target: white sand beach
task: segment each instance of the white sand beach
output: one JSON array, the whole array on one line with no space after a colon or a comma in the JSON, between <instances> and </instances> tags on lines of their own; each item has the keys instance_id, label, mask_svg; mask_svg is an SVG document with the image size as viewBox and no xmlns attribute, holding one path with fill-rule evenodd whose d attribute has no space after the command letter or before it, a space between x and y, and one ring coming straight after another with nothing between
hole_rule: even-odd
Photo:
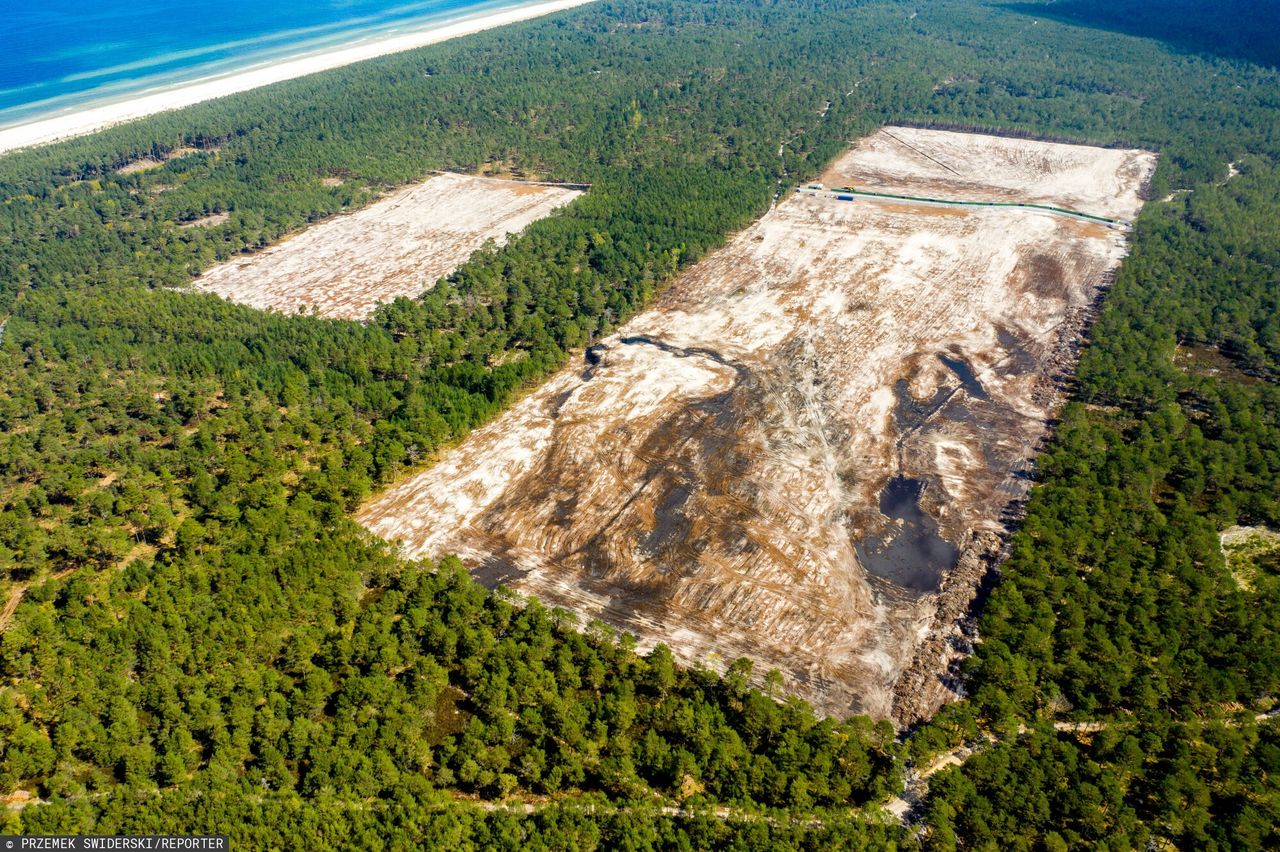
<instances>
[{"instance_id":1,"label":"white sand beach","mask_svg":"<svg viewBox=\"0 0 1280 852\"><path fill-rule=\"evenodd\" d=\"M114 102L92 106L75 112L0 129L0 153L48 143L93 132L150 115L373 58L416 48L500 26L541 16L585 4L592 0L549 0L542 2L480 14L419 30L277 62L266 66L144 93Z\"/></svg>"}]
</instances>

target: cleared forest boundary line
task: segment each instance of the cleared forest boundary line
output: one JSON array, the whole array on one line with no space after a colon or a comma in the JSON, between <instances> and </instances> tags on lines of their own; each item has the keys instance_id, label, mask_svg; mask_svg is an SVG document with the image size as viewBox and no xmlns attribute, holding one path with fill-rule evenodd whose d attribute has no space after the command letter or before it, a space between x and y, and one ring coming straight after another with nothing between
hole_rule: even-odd
<instances>
[{"instance_id":1,"label":"cleared forest boundary line","mask_svg":"<svg viewBox=\"0 0 1280 852\"><path fill-rule=\"evenodd\" d=\"M1104 224L1117 229L1128 230L1132 223L1125 220L1114 219L1052 206L1026 202L994 202L941 199L846 189L830 190L801 187L796 190L797 194L847 201L863 198L875 201L922 206L957 208L981 207L1026 209L1083 221Z\"/></svg>"},{"instance_id":2,"label":"cleared forest boundary line","mask_svg":"<svg viewBox=\"0 0 1280 852\"><path fill-rule=\"evenodd\" d=\"M452 791L441 791L447 798L421 806L422 811L441 812L456 808L473 807L485 813L506 812L528 817L553 808L575 811L589 816L605 816L622 814L653 813L674 819L689 820L711 818L727 822L763 822L775 826L793 825L808 828L823 828L829 817L815 816L793 819L781 812L755 811L728 805L701 807L687 807L669 804L638 805L634 804L613 804L602 801L580 801L569 798L531 801L520 799L482 799ZM21 789L0 800L0 810L15 814L29 807L44 807L52 802ZM328 802L350 810L371 810L383 804L372 798L337 798ZM121 792L115 789L62 797L62 801L89 801L105 799ZM845 813L832 813L829 818L862 821L864 814L857 808L851 808ZM132 792L155 796L178 791L178 786ZM269 797L259 794L247 794L245 798L259 804L266 802ZM189 795L194 800L206 798L206 790L192 790Z\"/></svg>"},{"instance_id":3,"label":"cleared forest boundary line","mask_svg":"<svg viewBox=\"0 0 1280 852\"><path fill-rule=\"evenodd\" d=\"M436 175L443 175L506 184L523 184L531 186L560 187L574 189L585 192L591 189L592 183L582 183L536 180L526 180L518 178L506 178L442 170L433 170L429 173Z\"/></svg>"},{"instance_id":4,"label":"cleared forest boundary line","mask_svg":"<svg viewBox=\"0 0 1280 852\"><path fill-rule=\"evenodd\" d=\"M881 806L905 825L913 822L912 813L923 804L928 795L928 781L933 775L946 768L963 765L969 758L999 742L1003 739L990 733L977 739L956 747L935 757L926 767L918 769L910 767L905 768L905 784L902 792ZM1055 721L1052 728L1059 733L1082 734L1094 734L1110 728L1125 728L1136 724L1136 720L1097 720L1093 721ZM1268 711L1253 714L1252 721L1256 724L1262 724L1280 717L1280 707ZM1242 720L1238 718L1219 719L1224 726L1233 728L1241 726ZM1017 735L1022 736L1031 730L1025 725L1019 725Z\"/></svg>"},{"instance_id":5,"label":"cleared forest boundary line","mask_svg":"<svg viewBox=\"0 0 1280 852\"><path fill-rule=\"evenodd\" d=\"M851 807L840 816L853 820L866 819L874 822L877 813L882 812L909 826L913 821L911 815L928 796L928 779L943 769L964 764L970 757L1001 741L998 736L988 735L937 756L923 769L906 768L905 789L887 801ZM450 799L427 809L442 810L456 806L473 806L485 812L511 811L526 816L554 807L574 808L589 815L604 815L636 812L638 808L627 804L618 805L588 801L576 802L571 799L544 799L536 801L517 799L492 800L454 792L448 793ZM656 804L651 809L664 816L679 819L716 818L724 821L765 822L775 826L787 823L809 827L823 827L827 822L822 816L799 819L784 820L779 813L760 812L730 805L715 805L699 808L690 808L666 803ZM0 807L9 812L20 811L26 807L46 805L50 802L20 789L6 799L0 799ZM1054 722L1054 728L1060 732L1095 733L1117 724L1127 726L1129 722L1098 721L1070 722ZM1280 717L1280 707L1253 715L1254 723L1263 723ZM65 798L69 800L92 800L109 796L116 791L108 790ZM375 805L369 798L344 802L347 807L365 809ZM1222 722L1229 727L1239 727L1240 719L1227 719ZM1027 733L1029 729L1023 724L1018 731L1019 735ZM158 795L166 790L157 788L149 792ZM194 798L200 798L204 791L194 791Z\"/></svg>"}]
</instances>

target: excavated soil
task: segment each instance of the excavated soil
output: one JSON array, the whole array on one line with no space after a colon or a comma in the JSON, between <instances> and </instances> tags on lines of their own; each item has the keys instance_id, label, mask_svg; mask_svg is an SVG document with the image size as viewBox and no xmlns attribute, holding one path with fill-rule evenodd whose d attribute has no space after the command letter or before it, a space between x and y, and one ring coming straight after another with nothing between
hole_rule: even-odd
<instances>
[{"instance_id":1,"label":"excavated soil","mask_svg":"<svg viewBox=\"0 0 1280 852\"><path fill-rule=\"evenodd\" d=\"M444 174L401 190L357 212L321 223L258 253L214 267L194 282L196 287L257 308L346 319L366 319L379 304L423 292L460 265L491 238L498 244L582 193L574 188Z\"/></svg>"},{"instance_id":2,"label":"excavated soil","mask_svg":"<svg viewBox=\"0 0 1280 852\"><path fill-rule=\"evenodd\" d=\"M790 689L831 714L866 713L910 723L955 693L948 669L967 641L958 626L1000 545L1003 511L1028 488L1027 468L1058 401L1054 380L1071 367L1088 310L1125 252L1124 232L1025 209L976 208L957 211L796 194L682 276L655 304L427 470L405 479L363 507L358 520L416 557L458 553L480 577L636 634L642 647L665 641L682 661L722 668L741 655L755 660L757 676L777 667ZM985 187L994 198L1024 179L1048 202L1092 213L1132 216L1152 155L957 134L933 134L938 159L989 150ZM830 186L856 183L878 170L886 191L916 190L930 167L881 157L891 128L865 140L824 177ZM983 197L976 176L962 198Z\"/></svg>"},{"instance_id":3,"label":"excavated soil","mask_svg":"<svg viewBox=\"0 0 1280 852\"><path fill-rule=\"evenodd\" d=\"M1154 167L1155 155L1141 150L1103 148L904 127L888 127L860 141L856 147L837 161L821 178L827 186L957 200L1047 204L1103 217L1132 220L1141 208L1146 184Z\"/></svg>"}]
</instances>

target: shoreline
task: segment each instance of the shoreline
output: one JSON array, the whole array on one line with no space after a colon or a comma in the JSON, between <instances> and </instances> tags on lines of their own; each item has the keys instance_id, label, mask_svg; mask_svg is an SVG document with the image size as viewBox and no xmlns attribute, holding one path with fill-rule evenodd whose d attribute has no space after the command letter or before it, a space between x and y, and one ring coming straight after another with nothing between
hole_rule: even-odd
<instances>
[{"instance_id":1,"label":"shoreline","mask_svg":"<svg viewBox=\"0 0 1280 852\"><path fill-rule=\"evenodd\" d=\"M411 32L376 38L366 42L336 47L273 62L267 65L177 84L158 90L146 90L111 101L99 102L64 114L32 120L0 129L0 155L85 135L152 115L383 56L398 53L584 5L594 0L544 0L539 2L473 14Z\"/></svg>"}]
</instances>

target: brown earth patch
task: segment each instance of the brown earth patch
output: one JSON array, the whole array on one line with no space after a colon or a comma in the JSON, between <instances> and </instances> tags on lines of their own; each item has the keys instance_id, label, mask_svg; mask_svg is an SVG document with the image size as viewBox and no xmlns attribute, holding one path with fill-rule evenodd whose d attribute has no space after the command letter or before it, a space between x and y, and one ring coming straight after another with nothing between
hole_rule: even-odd
<instances>
[{"instance_id":1,"label":"brown earth patch","mask_svg":"<svg viewBox=\"0 0 1280 852\"><path fill-rule=\"evenodd\" d=\"M137 173L157 168L170 161L184 157L197 152L197 148L184 146L173 149L163 156L158 158L149 156L145 156L132 161L116 170L117 174L126 175Z\"/></svg>"},{"instance_id":2,"label":"brown earth patch","mask_svg":"<svg viewBox=\"0 0 1280 852\"><path fill-rule=\"evenodd\" d=\"M636 634L642 648L665 641L682 661L722 669L739 656L752 659L757 677L777 667L788 688L827 712L918 720L955 694L949 668L966 647L960 624L982 576L998 553L1005 508L1023 498L1029 485L1027 470L1059 400L1057 380L1072 364L1091 305L1125 252L1123 231L1081 229L1073 220L1009 207L950 210L912 205L850 203L796 194L683 275L649 308L422 473L408 477L365 505L356 518L415 557L458 553L488 585L502 585ZM1079 163L1097 155L1114 171L1129 161L1094 149L1042 157L1038 143L1012 140L1028 147L1030 182L1057 182L1079 196L1105 197L1081 178L1109 171ZM860 146L831 173L837 186L866 168ZM942 153L1011 142L976 136ZM1134 187L1107 178L1121 196Z\"/></svg>"}]
</instances>

